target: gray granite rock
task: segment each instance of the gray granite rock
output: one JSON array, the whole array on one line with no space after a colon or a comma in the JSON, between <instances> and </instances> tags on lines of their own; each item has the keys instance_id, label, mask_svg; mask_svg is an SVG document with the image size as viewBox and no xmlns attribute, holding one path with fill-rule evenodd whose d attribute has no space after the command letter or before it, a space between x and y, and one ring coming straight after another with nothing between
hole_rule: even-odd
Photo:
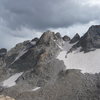
<instances>
[{"instance_id":1,"label":"gray granite rock","mask_svg":"<svg viewBox=\"0 0 100 100\"><path fill-rule=\"evenodd\" d=\"M63 38L64 41L70 41L70 36L69 38L66 34Z\"/></svg>"},{"instance_id":2,"label":"gray granite rock","mask_svg":"<svg viewBox=\"0 0 100 100\"><path fill-rule=\"evenodd\" d=\"M78 33L76 33L74 37L70 40L70 43L74 43L79 41L80 39L80 37Z\"/></svg>"},{"instance_id":3,"label":"gray granite rock","mask_svg":"<svg viewBox=\"0 0 100 100\"><path fill-rule=\"evenodd\" d=\"M70 51L72 51L79 47L81 47L81 51L87 52L92 51L96 49L100 48L100 25L94 25L92 26L91 26L87 32L79 39L79 42L78 42L72 47Z\"/></svg>"}]
</instances>

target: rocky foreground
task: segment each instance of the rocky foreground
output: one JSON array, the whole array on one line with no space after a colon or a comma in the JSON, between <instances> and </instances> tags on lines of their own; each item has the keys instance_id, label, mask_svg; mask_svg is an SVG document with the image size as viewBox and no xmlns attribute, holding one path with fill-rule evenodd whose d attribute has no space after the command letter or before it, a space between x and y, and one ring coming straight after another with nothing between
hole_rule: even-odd
<instances>
[{"instance_id":1,"label":"rocky foreground","mask_svg":"<svg viewBox=\"0 0 100 100\"><path fill-rule=\"evenodd\" d=\"M0 94L1 94L13 97L17 100L100 100L100 67L99 58L100 50L99 52L100 46L100 26L95 25L97 26L91 26L87 32L81 38L77 33L71 40L67 35L63 37L59 33L55 33L50 31L44 32L42 36L39 38L35 38L31 40L23 42L18 44L8 52L5 48L0 49ZM88 56L88 58L87 62L83 57L83 62L81 58L85 55L86 59ZM13 99L8 99L11 100L15 100ZM91 54L92 52L92 56L90 56ZM80 59L79 55L81 55ZM84 70L84 72L81 71ZM89 61L91 60L92 62Z\"/></svg>"},{"instance_id":2,"label":"rocky foreground","mask_svg":"<svg viewBox=\"0 0 100 100\"><path fill-rule=\"evenodd\" d=\"M0 95L0 100L15 100L15 99L8 96Z\"/></svg>"}]
</instances>

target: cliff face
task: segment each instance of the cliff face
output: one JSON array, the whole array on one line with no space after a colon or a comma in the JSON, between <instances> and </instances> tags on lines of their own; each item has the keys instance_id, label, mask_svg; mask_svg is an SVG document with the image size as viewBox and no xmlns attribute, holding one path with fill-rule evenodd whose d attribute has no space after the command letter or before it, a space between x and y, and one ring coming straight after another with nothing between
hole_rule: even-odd
<instances>
[{"instance_id":1,"label":"cliff face","mask_svg":"<svg viewBox=\"0 0 100 100\"><path fill-rule=\"evenodd\" d=\"M98 52L99 53L100 53L99 48L99 43L100 45L99 39L100 27L98 26L94 26L90 27L87 33L81 37L77 34L71 39L67 36L61 37L60 33L55 33L50 31L44 32L42 36L38 39L39 38L35 38L29 41L26 41L22 43L18 44L8 52L7 51L3 49L3 53L5 51L4 62L0 61L2 64L0 68L0 94L8 95L15 98L17 100L70 100L99 100L100 98L100 76L99 69L98 65L100 64L98 60L96 59L99 58ZM90 60L92 61L90 65ZM91 50L95 50L96 51L91 51ZM93 59L92 55L94 55ZM85 59L88 58L89 60ZM88 53L83 53L86 52ZM83 72L84 69L84 74Z\"/></svg>"}]
</instances>

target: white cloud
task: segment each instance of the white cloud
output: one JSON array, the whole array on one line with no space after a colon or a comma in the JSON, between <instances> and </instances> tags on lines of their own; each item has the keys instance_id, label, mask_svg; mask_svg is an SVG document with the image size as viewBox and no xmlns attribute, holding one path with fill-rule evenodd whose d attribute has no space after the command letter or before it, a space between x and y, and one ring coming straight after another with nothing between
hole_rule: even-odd
<instances>
[{"instance_id":1,"label":"white cloud","mask_svg":"<svg viewBox=\"0 0 100 100\"><path fill-rule=\"evenodd\" d=\"M93 7L91 6L100 6L100 1L98 0L83 0L85 1L81 4L86 5Z\"/></svg>"},{"instance_id":2,"label":"white cloud","mask_svg":"<svg viewBox=\"0 0 100 100\"><path fill-rule=\"evenodd\" d=\"M89 23L85 24L80 24L82 23L75 24L67 28L63 28L51 29L53 28L49 29L55 32L60 32L63 36L66 35L70 36L71 38L77 33L81 34L79 35L81 36L87 32L88 28L92 25L98 25L100 23L97 21L90 21Z\"/></svg>"}]
</instances>

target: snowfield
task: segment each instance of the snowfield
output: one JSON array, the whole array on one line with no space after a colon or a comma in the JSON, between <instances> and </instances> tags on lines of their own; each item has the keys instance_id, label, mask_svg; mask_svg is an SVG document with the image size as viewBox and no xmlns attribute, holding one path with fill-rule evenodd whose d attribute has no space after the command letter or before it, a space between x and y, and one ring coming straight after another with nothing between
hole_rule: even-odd
<instances>
[{"instance_id":1,"label":"snowfield","mask_svg":"<svg viewBox=\"0 0 100 100\"><path fill-rule=\"evenodd\" d=\"M36 45L36 41L33 41L29 43L33 44L31 45Z\"/></svg>"},{"instance_id":2,"label":"snowfield","mask_svg":"<svg viewBox=\"0 0 100 100\"><path fill-rule=\"evenodd\" d=\"M67 53L66 49L65 51L61 51L59 55L58 54L57 59L62 60L63 60L64 63L66 67L66 69L79 69L83 72L81 73L90 73L94 74L95 73L99 73L100 71L100 49L97 49L97 50L86 53L82 52L79 52L80 48L77 49L77 50L71 53L67 54Z\"/></svg>"},{"instance_id":3,"label":"snowfield","mask_svg":"<svg viewBox=\"0 0 100 100\"><path fill-rule=\"evenodd\" d=\"M16 81L23 73L22 71L21 73L17 73L6 80L2 82L3 85L1 86L6 87L8 88L16 85Z\"/></svg>"}]
</instances>

